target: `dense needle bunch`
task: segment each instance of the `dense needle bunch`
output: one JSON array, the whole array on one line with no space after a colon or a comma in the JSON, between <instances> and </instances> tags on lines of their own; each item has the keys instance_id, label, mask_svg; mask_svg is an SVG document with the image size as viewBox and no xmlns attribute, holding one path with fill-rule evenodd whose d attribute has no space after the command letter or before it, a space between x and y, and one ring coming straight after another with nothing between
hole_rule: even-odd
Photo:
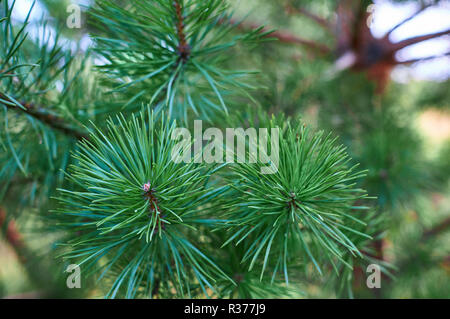
<instances>
[{"instance_id":1,"label":"dense needle bunch","mask_svg":"<svg viewBox=\"0 0 450 319\"><path fill-rule=\"evenodd\" d=\"M247 249L241 261L249 263L250 271L261 256L263 259L261 277L267 267L271 267L274 277L277 272L283 272L287 281L288 275L288 264L295 262L307 263L306 259L311 260L320 273L320 259L333 262L334 258L344 262L342 257L346 251L354 255L360 255L359 250L349 238L352 232L362 236L367 236L350 227L350 222L354 221L361 222L364 207L354 203L366 197L365 192L355 186L355 181L364 176L366 172L357 171L355 166L347 166L350 160L343 146L336 145L336 139L321 132L312 134L309 129L297 122L286 121L280 128L279 165L277 174L261 174L260 169L264 164L259 162L254 165L244 165L238 164L232 167L233 174L229 177L234 191L225 207L229 221L229 237L226 243L244 244ZM272 127L276 127L276 121L272 120Z\"/></svg>"},{"instance_id":2,"label":"dense needle bunch","mask_svg":"<svg viewBox=\"0 0 450 319\"><path fill-rule=\"evenodd\" d=\"M180 295L191 294L192 277L205 292L205 286L211 288L216 278L227 278L225 274L207 257L198 249L187 234L195 231L198 226L214 226L218 221L206 218L210 199L219 189L212 190L207 187L208 180L213 168L193 163L176 163L171 159L175 143L171 138L175 123L170 124L162 119L157 121L154 114L147 109L138 116L133 116L127 121L122 117L116 117L116 124L110 119L106 133L97 131L80 144L80 151L76 153L77 165L72 167L70 178L79 185L79 190L61 190L64 208L56 212L59 219L74 237L69 243L71 249L64 255L69 258L77 258L77 263L87 270L103 257L107 258L105 264L96 266L104 269L102 276L112 267L128 259L113 283L109 296L113 297L121 290L126 297L133 297L144 289L147 296L154 294L169 296L175 292Z\"/></svg>"},{"instance_id":3,"label":"dense needle bunch","mask_svg":"<svg viewBox=\"0 0 450 319\"><path fill-rule=\"evenodd\" d=\"M96 38L97 46L96 51L104 58L105 64L98 66L108 77L115 92L120 92L127 97L123 107L139 107L141 101L154 103L160 107L168 107L169 114L187 120L188 110L208 118L216 111L226 112L230 93L236 94L239 90L251 88L240 79L249 72L228 70L224 68L225 62L233 56L232 49L240 42L250 42L260 36L257 29L243 35L233 35L229 33L235 26L229 22L226 2L222 0L192 0L186 1L174 0L148 1L140 0L129 2L123 7L110 0L102 0L97 3L92 12L93 26L99 30ZM108 38L104 37L102 31L107 32Z\"/></svg>"}]
</instances>

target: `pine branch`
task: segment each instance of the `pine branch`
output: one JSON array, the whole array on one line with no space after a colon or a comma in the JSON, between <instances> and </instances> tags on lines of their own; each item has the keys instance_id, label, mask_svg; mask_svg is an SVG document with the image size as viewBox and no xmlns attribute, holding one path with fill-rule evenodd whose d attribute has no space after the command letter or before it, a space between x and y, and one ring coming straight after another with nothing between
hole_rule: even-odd
<instances>
[{"instance_id":1,"label":"pine branch","mask_svg":"<svg viewBox=\"0 0 450 319\"><path fill-rule=\"evenodd\" d=\"M442 31L433 33L414 37L406 39L396 43L394 43L390 49L391 53L402 49L408 46L428 40L450 34L450 29Z\"/></svg>"},{"instance_id":2,"label":"pine branch","mask_svg":"<svg viewBox=\"0 0 450 319\"><path fill-rule=\"evenodd\" d=\"M175 0L173 4L175 8L176 12L177 25L176 23L177 30L178 40L179 38L178 52L180 56L180 58L184 63L189 57L191 52L191 48L187 42L184 28L185 28L184 22L180 0Z\"/></svg>"},{"instance_id":3,"label":"pine branch","mask_svg":"<svg viewBox=\"0 0 450 319\"><path fill-rule=\"evenodd\" d=\"M23 261L22 257L24 257L19 254L20 249L24 247L24 243L22 237L22 236L18 230L14 220L10 220L6 226L5 223L6 221L7 223L7 219L5 211L1 208L0 209L0 229L6 229L5 236L6 241L12 246L19 256L19 260Z\"/></svg>"},{"instance_id":4,"label":"pine branch","mask_svg":"<svg viewBox=\"0 0 450 319\"><path fill-rule=\"evenodd\" d=\"M249 264L249 272L256 265L261 268L260 276L262 280L265 270L270 267L274 269L270 276L275 277L278 271L283 274L288 283L288 267L296 259L290 253L288 248L298 250L302 260L310 260L320 275L324 261L333 262L333 257L345 264L343 256L347 253L353 256L363 257L358 248L349 237L356 235L365 238L371 237L352 228L351 222L362 223L357 212L367 210L366 206L359 206L354 202L368 198L364 190L354 188L353 182L366 174L355 170L357 166L347 166L349 159L343 147L335 144L336 139L321 132L313 133L298 121L291 121L281 116L270 121L270 128L285 127L280 133L279 158L279 171L272 175L261 175L260 170L263 165L261 160L252 165L241 164L231 167L233 172L228 181L236 191L226 201L226 216L229 221L229 238L224 245L229 244L235 241L236 245L244 241L248 244L241 262ZM262 118L259 123L268 121Z\"/></svg>"},{"instance_id":5,"label":"pine branch","mask_svg":"<svg viewBox=\"0 0 450 319\"><path fill-rule=\"evenodd\" d=\"M447 217L437 225L428 230L424 232L422 238L425 240L427 240L445 231L449 228L450 228L450 217Z\"/></svg>"},{"instance_id":6,"label":"pine branch","mask_svg":"<svg viewBox=\"0 0 450 319\"><path fill-rule=\"evenodd\" d=\"M450 56L450 52L447 52L447 53L439 55L437 55L421 58L405 60L406 61L398 61L395 63L399 65L406 64L410 64L418 62L426 61L441 58L446 56Z\"/></svg>"},{"instance_id":7,"label":"pine branch","mask_svg":"<svg viewBox=\"0 0 450 319\"><path fill-rule=\"evenodd\" d=\"M256 32L237 35L231 32L234 26L229 23L228 5L225 0L199 1L166 0L156 1L134 0L126 9L111 0L96 1L90 12L92 18L90 22L98 29L98 34L93 36L96 40L96 51L108 61L99 67L108 80L112 92L122 93L125 107L137 109L143 102L166 108L170 116L187 119L188 112L192 111L197 115L209 118L218 112L227 112L227 105L232 96L242 96L244 89L251 89L245 78L252 71L230 70L225 62L231 59L235 52L230 51L239 44L254 43L261 37Z\"/></svg>"},{"instance_id":8,"label":"pine branch","mask_svg":"<svg viewBox=\"0 0 450 319\"><path fill-rule=\"evenodd\" d=\"M4 297L6 298L4 299L41 299L46 297L47 295L45 292L41 291L30 291L32 292L28 292L16 294Z\"/></svg>"},{"instance_id":9,"label":"pine branch","mask_svg":"<svg viewBox=\"0 0 450 319\"><path fill-rule=\"evenodd\" d=\"M422 4L420 8L418 10L408 17L400 22L392 28L386 33L384 37L387 38L396 30L404 24L409 21L413 19L418 15L424 11L428 8L432 6L432 4Z\"/></svg>"},{"instance_id":10,"label":"pine branch","mask_svg":"<svg viewBox=\"0 0 450 319\"><path fill-rule=\"evenodd\" d=\"M60 286L60 282L56 283L54 273L48 266L43 258L34 252L30 246L25 242L21 233L20 233L14 220L10 219L7 225L4 223L8 221L6 213L4 209L0 207L0 229L7 227L6 228L5 238L7 242L13 249L17 257L18 261L22 264L26 271L31 282L38 287L44 287L44 289L36 292L39 295L34 297L27 293L11 296L8 298L38 298L36 297L45 298L61 298L67 291L65 288Z\"/></svg>"},{"instance_id":11,"label":"pine branch","mask_svg":"<svg viewBox=\"0 0 450 319\"><path fill-rule=\"evenodd\" d=\"M313 20L318 24L328 31L332 30L331 29L331 26L327 20L317 15L312 13L305 9L301 7L294 7L294 6L290 4L286 4L285 7L287 13L290 14L296 14L303 15Z\"/></svg>"},{"instance_id":12,"label":"pine branch","mask_svg":"<svg viewBox=\"0 0 450 319\"><path fill-rule=\"evenodd\" d=\"M19 111L31 116L52 128L57 130L68 136L78 139L88 138L88 134L72 127L73 126L68 125L64 119L57 115L51 113L47 111L47 110L32 103L26 103L22 102L21 105L23 108L17 106L17 103L13 101L8 97L4 94L0 92L0 98L8 103L1 103L9 109Z\"/></svg>"},{"instance_id":13,"label":"pine branch","mask_svg":"<svg viewBox=\"0 0 450 319\"><path fill-rule=\"evenodd\" d=\"M134 115L127 120L122 116L109 120L107 124L108 129L102 132L96 129L90 140L81 142L78 153L73 154L79 164L73 166L69 175L80 187L78 192L68 189L60 189L61 208L54 212L60 223L61 230L65 230L73 238L69 242L69 250L64 253L65 257L77 260L77 264L88 268L95 265L99 258L104 257L106 272L112 277L111 291L106 295L112 298L123 293L126 298L134 298L137 294L148 297L154 294L169 296L183 296L191 294L193 284L202 286L204 293L207 288L213 289L212 283L217 279L233 281L197 246L195 238L187 235L203 225L215 226L217 222L205 218L212 198L218 194L206 184L215 167L194 163L177 163L171 158L176 142L171 138L175 125L147 108L138 115Z\"/></svg>"},{"instance_id":14,"label":"pine branch","mask_svg":"<svg viewBox=\"0 0 450 319\"><path fill-rule=\"evenodd\" d=\"M323 54L327 54L331 52L331 51L328 47L324 45L308 39L301 38L287 31L281 30L271 32L271 29L258 25L254 23L248 23L244 22L238 23L231 19L229 23L236 24L237 28L243 31L259 30L257 31L262 34L267 33L263 36L270 38L277 38L280 42L288 44L296 44L305 46L310 48Z\"/></svg>"}]
</instances>

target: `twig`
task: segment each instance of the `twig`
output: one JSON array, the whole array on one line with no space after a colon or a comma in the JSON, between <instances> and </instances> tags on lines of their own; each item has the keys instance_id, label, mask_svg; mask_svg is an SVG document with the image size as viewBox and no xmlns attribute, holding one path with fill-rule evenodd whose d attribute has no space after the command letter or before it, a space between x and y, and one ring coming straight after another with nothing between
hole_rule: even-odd
<instances>
[{"instance_id":1,"label":"twig","mask_svg":"<svg viewBox=\"0 0 450 319\"><path fill-rule=\"evenodd\" d=\"M386 33L384 37L389 37L391 34L393 32L407 22L411 20L417 16L419 14L428 8L432 6L432 4L424 5L423 3L420 8L414 13L410 16L400 22L392 28Z\"/></svg>"},{"instance_id":2,"label":"twig","mask_svg":"<svg viewBox=\"0 0 450 319\"><path fill-rule=\"evenodd\" d=\"M14 106L16 103L0 92L0 98L10 103L1 103L7 107L7 108L17 110L29 115L47 125L69 136L79 139L88 138L88 135L84 132L82 132L66 124L65 120L57 115L50 113L46 110L31 103L20 103L25 109Z\"/></svg>"},{"instance_id":3,"label":"twig","mask_svg":"<svg viewBox=\"0 0 450 319\"><path fill-rule=\"evenodd\" d=\"M7 296L3 299L40 299L47 295L44 292L40 291L33 291L31 292L27 292L14 295Z\"/></svg>"},{"instance_id":4,"label":"twig","mask_svg":"<svg viewBox=\"0 0 450 319\"><path fill-rule=\"evenodd\" d=\"M393 52L397 51L406 47L420 42L439 37L445 35L450 34L450 29L447 30L433 33L414 37L403 40L392 45L391 50Z\"/></svg>"},{"instance_id":5,"label":"twig","mask_svg":"<svg viewBox=\"0 0 450 319\"><path fill-rule=\"evenodd\" d=\"M45 287L45 290L37 292L40 296L28 296L22 295L22 298L34 298L41 297L39 298L54 297L61 297L62 293L65 293L65 289L61 290L54 280L53 273L49 272L49 268L43 264L44 259L36 255L36 254L23 239L22 235L17 228L14 220L10 219L7 225L3 224L8 220L4 209L0 207L0 227L5 226L7 230L5 236L7 243L13 248L18 260L24 267L31 282L37 287ZM18 298L21 296L13 296L9 298Z\"/></svg>"},{"instance_id":6,"label":"twig","mask_svg":"<svg viewBox=\"0 0 450 319\"><path fill-rule=\"evenodd\" d=\"M303 15L313 20L317 23L323 27L329 32L331 28L329 22L325 19L306 10L307 9L295 7L289 4L286 4L285 8L287 13L290 14L298 14Z\"/></svg>"},{"instance_id":7,"label":"twig","mask_svg":"<svg viewBox=\"0 0 450 319\"><path fill-rule=\"evenodd\" d=\"M251 30L255 30L260 29L260 33L271 32L264 36L271 38L277 38L280 42L290 44L297 44L306 46L319 52L323 54L327 54L332 51L326 46L318 43L314 41L301 38L286 31L280 31L282 30L270 32L271 29L264 27L261 28L261 26L253 23L238 23L233 20L229 20L231 24L236 24L237 29L245 31Z\"/></svg>"},{"instance_id":8,"label":"twig","mask_svg":"<svg viewBox=\"0 0 450 319\"><path fill-rule=\"evenodd\" d=\"M187 42L185 33L184 28L185 28L184 23L184 21L182 13L182 8L178 0L173 1L174 8L175 6L177 25L177 33L179 41L178 49L178 53L182 61L185 62L189 57L191 52L191 48Z\"/></svg>"},{"instance_id":9,"label":"twig","mask_svg":"<svg viewBox=\"0 0 450 319\"><path fill-rule=\"evenodd\" d=\"M403 64L409 64L424 61L435 59L447 56L450 56L450 52L448 52L446 53L441 55L437 55L421 58L413 59L402 61L398 61L395 63L400 65Z\"/></svg>"},{"instance_id":10,"label":"twig","mask_svg":"<svg viewBox=\"0 0 450 319\"><path fill-rule=\"evenodd\" d=\"M1 208L0 209L0 229L4 228L5 230L6 228L5 237L6 241L17 251L18 249L23 247L24 245L22 238L22 236L18 230L14 220L10 220L7 225L4 225L5 222L7 222L6 215L5 211Z\"/></svg>"},{"instance_id":11,"label":"twig","mask_svg":"<svg viewBox=\"0 0 450 319\"><path fill-rule=\"evenodd\" d=\"M447 217L437 225L428 230L423 233L422 238L425 240L429 239L441 233L450 227L450 217Z\"/></svg>"}]
</instances>

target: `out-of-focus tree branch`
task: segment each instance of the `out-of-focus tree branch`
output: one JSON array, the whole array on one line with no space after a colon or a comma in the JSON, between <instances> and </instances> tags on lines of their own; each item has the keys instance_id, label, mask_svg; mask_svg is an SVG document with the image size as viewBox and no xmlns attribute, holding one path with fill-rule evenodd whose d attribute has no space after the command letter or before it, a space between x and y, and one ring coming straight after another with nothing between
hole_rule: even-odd
<instances>
[{"instance_id":1,"label":"out-of-focus tree branch","mask_svg":"<svg viewBox=\"0 0 450 319\"><path fill-rule=\"evenodd\" d=\"M21 235L17 228L17 227L14 220L12 220L8 221L7 218L6 213L1 207L0 209L0 229L5 229L5 233L4 236L6 240L6 242L12 246L16 251L24 246L23 240ZM6 225L4 224L7 223Z\"/></svg>"},{"instance_id":2,"label":"out-of-focus tree branch","mask_svg":"<svg viewBox=\"0 0 450 319\"><path fill-rule=\"evenodd\" d=\"M449 228L450 228L450 217L448 217L446 218L438 224L430 229L425 231L423 234L422 238L425 240L429 239L443 232Z\"/></svg>"},{"instance_id":3,"label":"out-of-focus tree branch","mask_svg":"<svg viewBox=\"0 0 450 319\"><path fill-rule=\"evenodd\" d=\"M402 64L409 64L424 61L431 60L444 57L446 56L450 56L450 52L448 52L446 53L441 55L437 55L421 58L405 60L406 61L397 61L397 64L401 65Z\"/></svg>"},{"instance_id":4,"label":"out-of-focus tree branch","mask_svg":"<svg viewBox=\"0 0 450 319\"><path fill-rule=\"evenodd\" d=\"M432 4L422 4L418 10L408 17L400 22L388 31L385 35L386 38L390 36L392 33L393 32L403 25L409 21L413 19L418 15L424 11L428 8L432 6Z\"/></svg>"},{"instance_id":5,"label":"out-of-focus tree branch","mask_svg":"<svg viewBox=\"0 0 450 319\"><path fill-rule=\"evenodd\" d=\"M323 54L327 54L331 52L330 48L324 45L311 40L305 39L297 36L287 31L280 30L274 31L267 34L267 37L275 38L279 40L280 42L290 44L296 44L305 46L317 51ZM253 23L246 23L244 22L238 23L231 19L230 23L235 24L237 28L244 31L260 29L261 33L269 32L271 30L266 27L261 28L261 26Z\"/></svg>"},{"instance_id":6,"label":"out-of-focus tree branch","mask_svg":"<svg viewBox=\"0 0 450 319\"><path fill-rule=\"evenodd\" d=\"M43 108L31 103L20 103L24 108L17 107L15 102L13 101L4 94L0 92L0 99L1 99L9 103L1 103L9 109L18 111L29 115L47 125L69 136L73 137L77 139L87 138L88 137L87 133L78 130L67 124L65 120L57 115L49 112Z\"/></svg>"},{"instance_id":7,"label":"out-of-focus tree branch","mask_svg":"<svg viewBox=\"0 0 450 319\"><path fill-rule=\"evenodd\" d=\"M289 4L286 4L285 7L287 14L296 14L305 16L313 20L324 28L329 31L331 30L331 26L327 20L317 15L312 13L305 9L300 7L295 7Z\"/></svg>"},{"instance_id":8,"label":"out-of-focus tree branch","mask_svg":"<svg viewBox=\"0 0 450 319\"><path fill-rule=\"evenodd\" d=\"M397 51L402 49L408 46L422 42L427 40L436 38L445 35L450 34L450 29L447 30L433 33L414 37L403 40L399 42L393 44L391 48L391 51Z\"/></svg>"}]
</instances>

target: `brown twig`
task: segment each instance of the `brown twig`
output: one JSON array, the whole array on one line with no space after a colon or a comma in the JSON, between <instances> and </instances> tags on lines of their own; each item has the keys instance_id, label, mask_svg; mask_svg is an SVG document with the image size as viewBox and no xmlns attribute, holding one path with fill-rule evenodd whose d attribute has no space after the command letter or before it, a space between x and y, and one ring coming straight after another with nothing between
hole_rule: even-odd
<instances>
[{"instance_id":1,"label":"brown twig","mask_svg":"<svg viewBox=\"0 0 450 319\"><path fill-rule=\"evenodd\" d=\"M1 208L0 209L0 229L4 228L6 229L5 236L6 241L13 247L16 251L24 246L24 242L23 241L22 236L18 230L16 224L14 220L10 220L7 225L4 225L5 222L7 222L6 215L5 211Z\"/></svg>"},{"instance_id":2,"label":"brown twig","mask_svg":"<svg viewBox=\"0 0 450 319\"><path fill-rule=\"evenodd\" d=\"M14 295L7 296L3 299L40 299L46 296L46 293L41 291L30 291L32 292L27 292Z\"/></svg>"},{"instance_id":3,"label":"brown twig","mask_svg":"<svg viewBox=\"0 0 450 319\"><path fill-rule=\"evenodd\" d=\"M423 233L422 238L425 240L429 239L441 233L449 228L450 228L450 217L447 217L437 225L428 230Z\"/></svg>"},{"instance_id":4,"label":"brown twig","mask_svg":"<svg viewBox=\"0 0 450 319\"><path fill-rule=\"evenodd\" d=\"M176 25L178 38L179 42L178 49L178 53L180 57L180 58L184 63L189 57L191 52L191 48L187 42L184 28L185 28L184 24L184 20L182 12L182 8L180 3L179 0L175 0L173 3L174 9L175 7L176 17L177 22Z\"/></svg>"},{"instance_id":5,"label":"brown twig","mask_svg":"<svg viewBox=\"0 0 450 319\"><path fill-rule=\"evenodd\" d=\"M430 60L439 58L447 56L450 56L450 52L447 52L447 53L440 55L431 56L422 58L413 59L402 61L398 61L395 63L400 65L403 64L410 64L418 62Z\"/></svg>"},{"instance_id":6,"label":"brown twig","mask_svg":"<svg viewBox=\"0 0 450 319\"><path fill-rule=\"evenodd\" d=\"M153 188L151 188L150 182L147 183L143 185L144 194L144 198L149 201L150 205L149 210L150 211L149 216L150 218L154 216L156 216L156 224L158 224L158 228L155 228L154 232L158 232L160 229L160 227L163 231L165 228L165 223L161 218L161 214L162 212L159 206L159 201L155 194L156 190Z\"/></svg>"},{"instance_id":7,"label":"brown twig","mask_svg":"<svg viewBox=\"0 0 450 319\"><path fill-rule=\"evenodd\" d=\"M288 14L296 14L303 15L313 20L320 25L325 29L329 32L331 28L329 22L325 19L317 15L310 12L303 8L295 7L290 4L285 4L285 9Z\"/></svg>"},{"instance_id":8,"label":"brown twig","mask_svg":"<svg viewBox=\"0 0 450 319\"><path fill-rule=\"evenodd\" d=\"M17 110L29 115L47 125L65 134L65 135L73 137L77 139L87 139L88 135L84 132L82 132L68 125L63 118L59 117L59 116L49 112L45 109L34 104L30 103L21 103L24 109L19 107L15 105L16 103L9 98L4 94L0 92L0 99L9 102L7 103L1 103L7 107L7 108Z\"/></svg>"},{"instance_id":9,"label":"brown twig","mask_svg":"<svg viewBox=\"0 0 450 319\"><path fill-rule=\"evenodd\" d=\"M420 8L414 13L410 16L400 22L388 31L385 35L386 38L390 36L392 32L393 32L407 22L411 20L428 8L432 6L432 4L426 4L428 5L422 4Z\"/></svg>"},{"instance_id":10,"label":"brown twig","mask_svg":"<svg viewBox=\"0 0 450 319\"><path fill-rule=\"evenodd\" d=\"M323 54L327 54L331 52L331 51L327 46L323 45L311 40L301 38L286 31L280 30L274 31L269 33L265 36L269 38L277 38L280 42L288 44L297 44L306 46L319 52ZM260 29L259 33L266 33L272 30L266 27L261 28L261 26L253 23L243 23L245 22L238 23L233 20L229 20L231 24L235 24L237 29L244 31L255 30Z\"/></svg>"},{"instance_id":11,"label":"brown twig","mask_svg":"<svg viewBox=\"0 0 450 319\"><path fill-rule=\"evenodd\" d=\"M22 235L17 228L15 221L11 218L8 222L6 211L2 208L0 208L0 229L7 227L6 228L5 236L6 241L13 249L17 257L17 259L24 267L31 282L37 287L45 287L45 290L35 292L40 295L27 294L12 296L10 298L38 298L56 297L60 298L67 290L61 287L56 283L52 272L49 272L48 266L44 263L44 259L38 256L29 246L24 240Z\"/></svg>"},{"instance_id":12,"label":"brown twig","mask_svg":"<svg viewBox=\"0 0 450 319\"><path fill-rule=\"evenodd\" d=\"M425 41L431 39L439 37L445 35L450 34L450 29L447 30L433 33L414 37L403 40L392 45L391 51L397 51L402 49L408 46Z\"/></svg>"}]
</instances>

